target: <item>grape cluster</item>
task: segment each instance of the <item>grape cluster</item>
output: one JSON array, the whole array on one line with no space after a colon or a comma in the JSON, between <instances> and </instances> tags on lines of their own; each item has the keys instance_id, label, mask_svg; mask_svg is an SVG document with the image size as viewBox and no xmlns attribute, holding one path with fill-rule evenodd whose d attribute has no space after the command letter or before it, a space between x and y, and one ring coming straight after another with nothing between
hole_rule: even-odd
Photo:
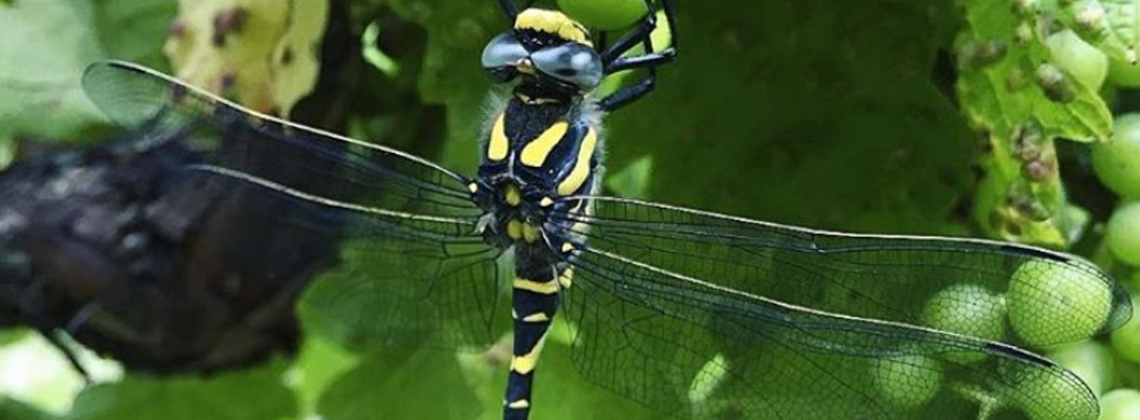
<instances>
[{"instance_id":1,"label":"grape cluster","mask_svg":"<svg viewBox=\"0 0 1140 420\"><path fill-rule=\"evenodd\" d=\"M1104 247L1123 268L1116 271L1132 278L1126 282L1132 293L1133 305L1140 305L1140 189L1140 113L1125 113L1114 116L1114 128L1112 140L1092 145L1092 164L1098 179L1110 190L1119 196L1119 204L1104 226ZM1118 25L1123 13L1110 2L1081 2L1073 8L1077 11L1076 30L1064 30L1049 36L1048 43L1054 64L1081 82L1106 92L1116 89L1132 89L1140 87L1140 66L1132 49L1113 48L1112 41L1120 31L1136 34L1135 25ZM1102 420L1140 419L1140 381L1140 319L1134 316L1128 323L1113 333L1107 345L1093 340L1050 351L1050 356L1083 378L1093 390L1101 395Z\"/></svg>"}]
</instances>

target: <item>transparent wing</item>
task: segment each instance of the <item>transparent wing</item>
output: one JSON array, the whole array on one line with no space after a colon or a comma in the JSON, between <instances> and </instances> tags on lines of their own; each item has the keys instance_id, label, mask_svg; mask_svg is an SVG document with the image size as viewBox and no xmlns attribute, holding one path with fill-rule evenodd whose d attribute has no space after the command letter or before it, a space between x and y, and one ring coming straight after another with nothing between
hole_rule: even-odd
<instances>
[{"instance_id":1,"label":"transparent wing","mask_svg":"<svg viewBox=\"0 0 1140 420\"><path fill-rule=\"evenodd\" d=\"M931 419L1027 418L1038 420L1094 420L1097 416L1096 400L1086 386L1074 375L1041 357L998 343L911 326L826 313L774 301L674 273L606 251L586 247L573 260L573 285L564 292L564 313L577 328L571 353L577 369L590 381L677 418L712 419L924 420Z\"/></svg>"},{"instance_id":2,"label":"transparent wing","mask_svg":"<svg viewBox=\"0 0 1140 420\"><path fill-rule=\"evenodd\" d=\"M491 322L502 308L497 304L500 294L498 251L486 246L476 228L480 212L468 198L467 180L451 171L405 153L280 120L248 110L155 71L127 63L105 62L90 66L82 79L86 94L116 123L139 132L147 139L132 146L142 150L155 147L176 147L194 155L200 163L187 167L186 178L224 189L229 199L242 201L242 208L265 221L303 227L313 241L343 241L340 262L309 290L303 306L315 314L322 330L359 344L432 342L447 345L484 345L493 342ZM185 132L186 136L169 136L170 132ZM289 250L282 250L281 258L290 258Z\"/></svg>"},{"instance_id":3,"label":"transparent wing","mask_svg":"<svg viewBox=\"0 0 1140 420\"><path fill-rule=\"evenodd\" d=\"M1039 346L1083 339L1094 332L1112 329L1125 322L1132 312L1125 290L1090 263L1073 256L1030 247L978 240L843 234L790 227L657 204L607 197L594 197L594 214L561 216L589 228L585 230L589 247L609 251L672 272L754 295L834 313L931 327L933 306L994 311L1006 317L1006 305L1015 305L1021 316L1042 320L1059 320L1046 330L1034 332L1032 343ZM1021 342L1005 318L989 323L958 322L956 332L991 340ZM1054 289L1030 283L1051 275L1063 286ZM1016 303L1004 299L1011 287L1020 287ZM995 298L979 301L979 293ZM1073 294L1090 297L1085 300L1071 298Z\"/></svg>"}]
</instances>

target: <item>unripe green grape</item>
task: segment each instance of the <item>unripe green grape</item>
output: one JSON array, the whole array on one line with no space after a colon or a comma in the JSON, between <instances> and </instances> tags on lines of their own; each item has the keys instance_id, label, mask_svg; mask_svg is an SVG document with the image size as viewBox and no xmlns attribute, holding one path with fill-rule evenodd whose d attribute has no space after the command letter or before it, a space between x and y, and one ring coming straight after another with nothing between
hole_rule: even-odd
<instances>
[{"instance_id":1,"label":"unripe green grape","mask_svg":"<svg viewBox=\"0 0 1140 420\"><path fill-rule=\"evenodd\" d=\"M1123 87L1136 87L1140 86L1140 63L1130 63L1113 57L1110 61L1108 80L1114 84Z\"/></svg>"},{"instance_id":2,"label":"unripe green grape","mask_svg":"<svg viewBox=\"0 0 1140 420\"><path fill-rule=\"evenodd\" d=\"M1140 363L1140 318L1134 314L1132 318L1126 323L1111 334L1111 341L1113 348L1122 359L1135 363ZM1132 297L1133 308L1137 308L1140 303L1140 295L1134 294Z\"/></svg>"},{"instance_id":3,"label":"unripe green grape","mask_svg":"<svg viewBox=\"0 0 1140 420\"><path fill-rule=\"evenodd\" d=\"M1073 30L1063 30L1049 36L1046 42L1052 54L1053 62L1059 67L1071 75L1082 84L1095 90L1099 90L1105 79L1108 71L1108 58L1099 50L1085 42Z\"/></svg>"},{"instance_id":4,"label":"unripe green grape","mask_svg":"<svg viewBox=\"0 0 1140 420\"><path fill-rule=\"evenodd\" d=\"M605 31L620 29L630 26L646 15L648 11L644 0L558 0L558 5L563 12L587 26Z\"/></svg>"},{"instance_id":5,"label":"unripe green grape","mask_svg":"<svg viewBox=\"0 0 1140 420\"><path fill-rule=\"evenodd\" d=\"M1088 280L1088 275L1057 261L1047 260L1031 260L1021 265L1013 275L1006 297L1011 327L1026 342L1037 347L1082 340L1090 337L1099 331L1108 318L1112 305L1112 292L1104 283Z\"/></svg>"},{"instance_id":6,"label":"unripe green grape","mask_svg":"<svg viewBox=\"0 0 1140 420\"><path fill-rule=\"evenodd\" d=\"M1086 341L1049 352L1048 357L1052 359L1081 378L1095 394L1099 394L1109 389L1114 385L1116 377L1115 364L1112 353L1107 347L1094 341Z\"/></svg>"},{"instance_id":7,"label":"unripe green grape","mask_svg":"<svg viewBox=\"0 0 1140 420\"><path fill-rule=\"evenodd\" d=\"M1133 420L1140 419L1140 391L1129 389L1116 389L1102 396L1100 400L1101 408L1101 413L1097 420Z\"/></svg>"},{"instance_id":8,"label":"unripe green grape","mask_svg":"<svg viewBox=\"0 0 1140 420\"><path fill-rule=\"evenodd\" d=\"M1140 203L1131 203L1118 208L1110 218L1106 228L1106 243L1112 254L1122 261L1134 266L1140 266Z\"/></svg>"},{"instance_id":9,"label":"unripe green grape","mask_svg":"<svg viewBox=\"0 0 1140 420\"><path fill-rule=\"evenodd\" d=\"M927 301L921 316L922 324L932 328L989 340L1000 340L1004 335L1005 303L1003 298L982 286L974 284L956 284L939 291ZM951 360L962 363L981 361L984 357L984 353L978 352L951 356Z\"/></svg>"},{"instance_id":10,"label":"unripe green grape","mask_svg":"<svg viewBox=\"0 0 1140 420\"><path fill-rule=\"evenodd\" d=\"M1092 160L1095 172L1102 183L1121 196L1135 198L1140 198L1140 114L1133 113L1116 116L1114 124L1114 135L1111 141L1094 144L1092 151Z\"/></svg>"},{"instance_id":11,"label":"unripe green grape","mask_svg":"<svg viewBox=\"0 0 1140 420\"><path fill-rule=\"evenodd\" d=\"M935 397L942 385L942 369L938 361L921 355L903 355L905 356L886 357L875 363L873 371L873 380L878 393L888 401L901 408L912 409L920 407Z\"/></svg>"}]
</instances>

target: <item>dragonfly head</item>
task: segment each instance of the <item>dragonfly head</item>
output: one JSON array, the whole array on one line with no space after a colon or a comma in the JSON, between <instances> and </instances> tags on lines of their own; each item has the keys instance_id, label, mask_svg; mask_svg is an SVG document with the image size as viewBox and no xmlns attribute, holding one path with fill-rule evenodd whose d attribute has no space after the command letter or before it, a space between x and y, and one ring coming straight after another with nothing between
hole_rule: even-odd
<instances>
[{"instance_id":1,"label":"dragonfly head","mask_svg":"<svg viewBox=\"0 0 1140 420\"><path fill-rule=\"evenodd\" d=\"M522 11L517 17L513 29L492 39L485 48L482 59L483 67L491 78L501 83L522 79L516 90L529 97L548 100L568 101L596 89L604 76L604 67L600 56L594 48L587 28L560 12L532 8Z\"/></svg>"}]
</instances>

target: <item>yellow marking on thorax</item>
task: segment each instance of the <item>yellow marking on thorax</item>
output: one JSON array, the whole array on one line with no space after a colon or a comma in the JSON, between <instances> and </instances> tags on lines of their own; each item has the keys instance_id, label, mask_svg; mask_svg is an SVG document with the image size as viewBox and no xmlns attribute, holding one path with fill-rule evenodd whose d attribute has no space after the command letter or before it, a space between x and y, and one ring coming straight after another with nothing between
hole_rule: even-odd
<instances>
[{"instance_id":1,"label":"yellow marking on thorax","mask_svg":"<svg viewBox=\"0 0 1140 420\"><path fill-rule=\"evenodd\" d=\"M546 341L547 334L544 334L538 341L529 354L519 356L517 355L512 358L510 370L522 375L527 375L534 371Z\"/></svg>"},{"instance_id":2,"label":"yellow marking on thorax","mask_svg":"<svg viewBox=\"0 0 1140 420\"><path fill-rule=\"evenodd\" d=\"M568 196L574 194L585 182L590 174L590 163L597 144L597 133L591 128L587 133L579 150L576 164L570 173L558 186L558 193L563 196Z\"/></svg>"},{"instance_id":3,"label":"yellow marking on thorax","mask_svg":"<svg viewBox=\"0 0 1140 420\"><path fill-rule=\"evenodd\" d=\"M520 278L516 278L513 283L513 287L516 289L524 290L539 294L548 295L552 295L558 293L560 289L560 284L557 278L546 282L539 282Z\"/></svg>"},{"instance_id":4,"label":"yellow marking on thorax","mask_svg":"<svg viewBox=\"0 0 1140 420\"><path fill-rule=\"evenodd\" d=\"M492 129L487 151L487 158L492 161L501 161L506 158L509 150L509 140L506 135L505 130L505 120L506 112L504 112L496 121Z\"/></svg>"},{"instance_id":5,"label":"yellow marking on thorax","mask_svg":"<svg viewBox=\"0 0 1140 420\"><path fill-rule=\"evenodd\" d=\"M567 41L571 41L593 47L593 43L589 39L588 31L582 25L560 12L540 9L526 9L518 14L515 23L515 30L534 30L555 35Z\"/></svg>"},{"instance_id":6,"label":"yellow marking on thorax","mask_svg":"<svg viewBox=\"0 0 1140 420\"><path fill-rule=\"evenodd\" d=\"M524 223L522 227L522 234L524 240L528 243L533 243L537 241L540 237L540 232L538 228L530 224Z\"/></svg>"},{"instance_id":7,"label":"yellow marking on thorax","mask_svg":"<svg viewBox=\"0 0 1140 420\"><path fill-rule=\"evenodd\" d=\"M563 138L567 132L569 127L568 123L564 121L559 121L546 130L537 138L526 145L522 151L521 157L521 161L524 165L532 167L542 167L546 159L551 152Z\"/></svg>"},{"instance_id":8,"label":"yellow marking on thorax","mask_svg":"<svg viewBox=\"0 0 1140 420\"><path fill-rule=\"evenodd\" d=\"M507 183L504 187L504 196L507 204L513 207L517 207L522 201L521 192L518 187L512 183Z\"/></svg>"},{"instance_id":9,"label":"yellow marking on thorax","mask_svg":"<svg viewBox=\"0 0 1140 420\"><path fill-rule=\"evenodd\" d=\"M508 237L513 240L523 240L529 243L536 242L541 236L540 230L536 227L516 219L511 219L507 225L507 229Z\"/></svg>"},{"instance_id":10,"label":"yellow marking on thorax","mask_svg":"<svg viewBox=\"0 0 1140 420\"><path fill-rule=\"evenodd\" d=\"M507 229L508 237L513 240L521 240L523 237L523 225L521 221L517 220L511 220L508 222Z\"/></svg>"}]
</instances>

